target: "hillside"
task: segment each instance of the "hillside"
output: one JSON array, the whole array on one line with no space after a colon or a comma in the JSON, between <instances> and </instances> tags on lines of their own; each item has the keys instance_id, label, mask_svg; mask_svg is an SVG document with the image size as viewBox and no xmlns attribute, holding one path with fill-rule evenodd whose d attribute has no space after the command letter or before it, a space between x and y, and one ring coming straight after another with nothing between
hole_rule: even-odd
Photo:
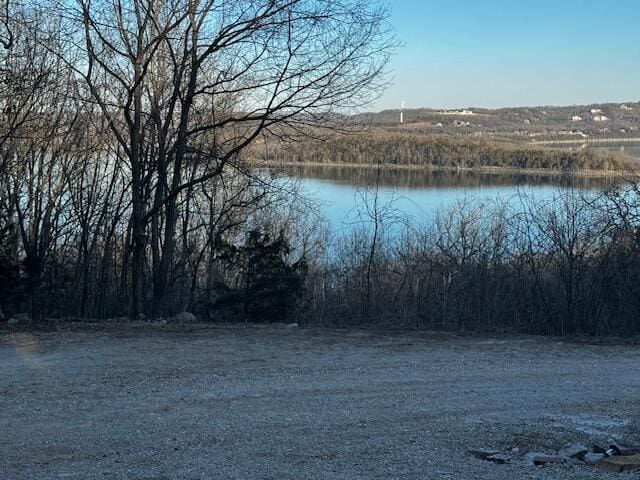
<instances>
[{"instance_id":1,"label":"hillside","mask_svg":"<svg viewBox=\"0 0 640 480\"><path fill-rule=\"evenodd\" d=\"M293 145L272 145L267 151L263 150L262 162L301 164L333 164L366 165L378 164L449 169L486 169L490 168L566 172L596 172L628 171L633 169L632 158L618 152L604 152L588 149L551 148L504 140L476 138L464 138L447 135L429 135L406 131L390 132L382 126L369 131L351 135L341 135L322 141L310 140Z\"/></svg>"},{"instance_id":2,"label":"hillside","mask_svg":"<svg viewBox=\"0 0 640 480\"><path fill-rule=\"evenodd\" d=\"M517 107L496 109L471 108L452 110L439 110L423 108L403 110L404 124L400 125L400 110L387 110L376 113L366 113L355 116L354 121L358 124L376 126L390 131L407 130L417 133L442 134L459 136L496 137L532 141L594 138L631 138L640 137L640 103L628 102L572 106Z\"/></svg>"}]
</instances>

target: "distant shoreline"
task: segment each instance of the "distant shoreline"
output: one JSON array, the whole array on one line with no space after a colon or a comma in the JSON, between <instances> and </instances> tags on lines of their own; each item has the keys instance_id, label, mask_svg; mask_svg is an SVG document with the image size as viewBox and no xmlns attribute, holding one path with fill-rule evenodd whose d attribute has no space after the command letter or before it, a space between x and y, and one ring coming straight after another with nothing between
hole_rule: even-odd
<instances>
[{"instance_id":1,"label":"distant shoreline","mask_svg":"<svg viewBox=\"0 0 640 480\"><path fill-rule=\"evenodd\" d=\"M600 138L584 137L579 139L563 140L550 140L536 141L528 142L532 145L545 145L568 144L596 144L600 143L604 144L609 143L640 143L640 137L609 138Z\"/></svg>"},{"instance_id":2,"label":"distant shoreline","mask_svg":"<svg viewBox=\"0 0 640 480\"><path fill-rule=\"evenodd\" d=\"M505 174L539 175L550 176L569 176L599 178L607 178L635 176L638 172L623 170L618 171L616 170L609 171L601 170L586 170L568 171L545 169L533 169L509 167L492 166L474 167L455 167L431 165L403 164L382 163L382 164L365 163L321 162L283 162L271 161L263 165L269 168L282 167L337 167L364 168L373 169L379 167L383 169L394 170L412 170L473 173L492 174L498 175Z\"/></svg>"}]
</instances>

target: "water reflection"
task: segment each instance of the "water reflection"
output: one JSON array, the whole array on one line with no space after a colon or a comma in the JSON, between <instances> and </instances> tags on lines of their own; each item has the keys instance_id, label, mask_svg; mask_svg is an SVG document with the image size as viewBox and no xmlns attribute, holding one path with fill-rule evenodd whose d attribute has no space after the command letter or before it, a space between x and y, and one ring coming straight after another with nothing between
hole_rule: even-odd
<instances>
[{"instance_id":1,"label":"water reflection","mask_svg":"<svg viewBox=\"0 0 640 480\"><path fill-rule=\"evenodd\" d=\"M409 189L440 189L456 188L460 189L499 186L556 186L565 188L592 189L602 189L622 180L618 177L590 177L565 174L496 173L461 170L432 170L405 168L383 168L352 166L313 165L315 166L290 166L273 168L280 174L300 179L329 181L333 183L359 187L377 185L384 188L389 187Z\"/></svg>"},{"instance_id":2,"label":"water reflection","mask_svg":"<svg viewBox=\"0 0 640 480\"><path fill-rule=\"evenodd\" d=\"M580 191L592 196L599 190L622 180L618 177L600 178L565 175L532 175L517 173L499 174L462 171L434 171L411 169L376 168L344 166L297 166L293 167L278 167L277 172L281 175L298 180L305 195L322 205L318 213L327 220L333 233L347 233L358 225L358 214L361 210L366 188L377 185L378 205L393 205L393 209L415 223L429 223L433 218L435 213L452 207L463 200L487 203L494 202L505 202L517 209L522 203L522 196L538 200L551 201L560 194L569 191Z\"/></svg>"}]
</instances>

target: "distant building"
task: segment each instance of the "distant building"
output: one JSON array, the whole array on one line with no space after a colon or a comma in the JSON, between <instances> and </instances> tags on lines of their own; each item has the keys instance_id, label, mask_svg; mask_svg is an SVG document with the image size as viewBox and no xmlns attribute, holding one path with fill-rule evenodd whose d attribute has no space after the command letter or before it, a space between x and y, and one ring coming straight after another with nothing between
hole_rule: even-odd
<instances>
[{"instance_id":1,"label":"distant building","mask_svg":"<svg viewBox=\"0 0 640 480\"><path fill-rule=\"evenodd\" d=\"M622 104L620 107L621 110L627 111L631 111L634 109L625 104Z\"/></svg>"},{"instance_id":2,"label":"distant building","mask_svg":"<svg viewBox=\"0 0 640 480\"><path fill-rule=\"evenodd\" d=\"M471 110L464 109L464 110L447 111L443 111L439 112L440 114L449 115L475 115L475 113Z\"/></svg>"},{"instance_id":3,"label":"distant building","mask_svg":"<svg viewBox=\"0 0 640 480\"><path fill-rule=\"evenodd\" d=\"M583 120L583 117L578 115L573 115L571 119L572 122L579 122Z\"/></svg>"},{"instance_id":4,"label":"distant building","mask_svg":"<svg viewBox=\"0 0 640 480\"><path fill-rule=\"evenodd\" d=\"M610 119L606 116L602 114L598 114L593 116L593 121L596 122L604 122L609 120Z\"/></svg>"},{"instance_id":5,"label":"distant building","mask_svg":"<svg viewBox=\"0 0 640 480\"><path fill-rule=\"evenodd\" d=\"M600 109L591 109L591 114L594 115L601 114L604 112Z\"/></svg>"}]
</instances>

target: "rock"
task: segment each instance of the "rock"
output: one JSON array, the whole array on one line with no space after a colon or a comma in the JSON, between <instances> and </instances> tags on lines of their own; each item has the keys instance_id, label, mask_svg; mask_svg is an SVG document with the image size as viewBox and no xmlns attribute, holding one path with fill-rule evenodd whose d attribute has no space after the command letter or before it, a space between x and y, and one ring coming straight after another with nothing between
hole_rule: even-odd
<instances>
[{"instance_id":1,"label":"rock","mask_svg":"<svg viewBox=\"0 0 640 480\"><path fill-rule=\"evenodd\" d=\"M512 458L507 455L506 455L498 453L498 454L491 455L486 457L485 460L488 461L499 464L504 464L508 463L511 459Z\"/></svg>"},{"instance_id":2,"label":"rock","mask_svg":"<svg viewBox=\"0 0 640 480\"><path fill-rule=\"evenodd\" d=\"M600 454L605 454L607 450L607 448L605 448L599 445L593 445L592 449L593 453Z\"/></svg>"},{"instance_id":3,"label":"rock","mask_svg":"<svg viewBox=\"0 0 640 480\"><path fill-rule=\"evenodd\" d=\"M30 323L32 322L32 318L27 314L25 313L21 313L14 316L19 322L24 323Z\"/></svg>"},{"instance_id":4,"label":"rock","mask_svg":"<svg viewBox=\"0 0 640 480\"><path fill-rule=\"evenodd\" d=\"M587 447L581 444L568 444L558 452L558 455L563 457L577 459L581 460L584 456L589 450Z\"/></svg>"},{"instance_id":5,"label":"rock","mask_svg":"<svg viewBox=\"0 0 640 480\"><path fill-rule=\"evenodd\" d=\"M477 458L484 460L491 456L500 454L500 451L491 449L486 449L480 448L482 449L472 449L467 452Z\"/></svg>"},{"instance_id":6,"label":"rock","mask_svg":"<svg viewBox=\"0 0 640 480\"><path fill-rule=\"evenodd\" d=\"M32 319L29 315L24 313L20 313L15 315L9 319L7 323L11 325L24 324L28 324L32 323Z\"/></svg>"},{"instance_id":7,"label":"rock","mask_svg":"<svg viewBox=\"0 0 640 480\"><path fill-rule=\"evenodd\" d=\"M533 465L540 466L552 464L562 464L566 462L565 457L552 455L540 455L532 458Z\"/></svg>"},{"instance_id":8,"label":"rock","mask_svg":"<svg viewBox=\"0 0 640 480\"><path fill-rule=\"evenodd\" d=\"M499 450L479 448L481 449L474 449L467 451L472 455L477 458L487 461L499 464L504 464L508 463L511 459L510 455L501 454Z\"/></svg>"},{"instance_id":9,"label":"rock","mask_svg":"<svg viewBox=\"0 0 640 480\"><path fill-rule=\"evenodd\" d=\"M625 456L630 456L638 454L640 454L640 449L632 447L624 447L620 449L619 448L620 455Z\"/></svg>"},{"instance_id":10,"label":"rock","mask_svg":"<svg viewBox=\"0 0 640 480\"><path fill-rule=\"evenodd\" d=\"M287 324L287 328L297 328L299 327L298 323L289 323L291 324Z\"/></svg>"},{"instance_id":11,"label":"rock","mask_svg":"<svg viewBox=\"0 0 640 480\"><path fill-rule=\"evenodd\" d=\"M533 459L537 457L546 456L546 454L542 452L528 452L528 453L524 455L523 460L530 465L534 465Z\"/></svg>"},{"instance_id":12,"label":"rock","mask_svg":"<svg viewBox=\"0 0 640 480\"><path fill-rule=\"evenodd\" d=\"M628 456L640 453L638 449L622 445L614 441L610 441L609 449L614 451L616 455Z\"/></svg>"},{"instance_id":13,"label":"rock","mask_svg":"<svg viewBox=\"0 0 640 480\"><path fill-rule=\"evenodd\" d=\"M171 322L174 323L184 324L195 323L197 322L197 319L195 315L189 312L180 312L171 318Z\"/></svg>"},{"instance_id":14,"label":"rock","mask_svg":"<svg viewBox=\"0 0 640 480\"><path fill-rule=\"evenodd\" d=\"M618 456L604 458L599 462L597 463L597 467L614 472L626 472L640 470L640 454L634 454L636 455Z\"/></svg>"},{"instance_id":15,"label":"rock","mask_svg":"<svg viewBox=\"0 0 640 480\"><path fill-rule=\"evenodd\" d=\"M142 313L139 313L136 318L136 320L141 321L146 321L147 319L146 315Z\"/></svg>"},{"instance_id":16,"label":"rock","mask_svg":"<svg viewBox=\"0 0 640 480\"><path fill-rule=\"evenodd\" d=\"M584 462L590 465L595 465L599 462L605 457L604 453L595 453L587 452L589 453L585 454L583 458Z\"/></svg>"}]
</instances>

